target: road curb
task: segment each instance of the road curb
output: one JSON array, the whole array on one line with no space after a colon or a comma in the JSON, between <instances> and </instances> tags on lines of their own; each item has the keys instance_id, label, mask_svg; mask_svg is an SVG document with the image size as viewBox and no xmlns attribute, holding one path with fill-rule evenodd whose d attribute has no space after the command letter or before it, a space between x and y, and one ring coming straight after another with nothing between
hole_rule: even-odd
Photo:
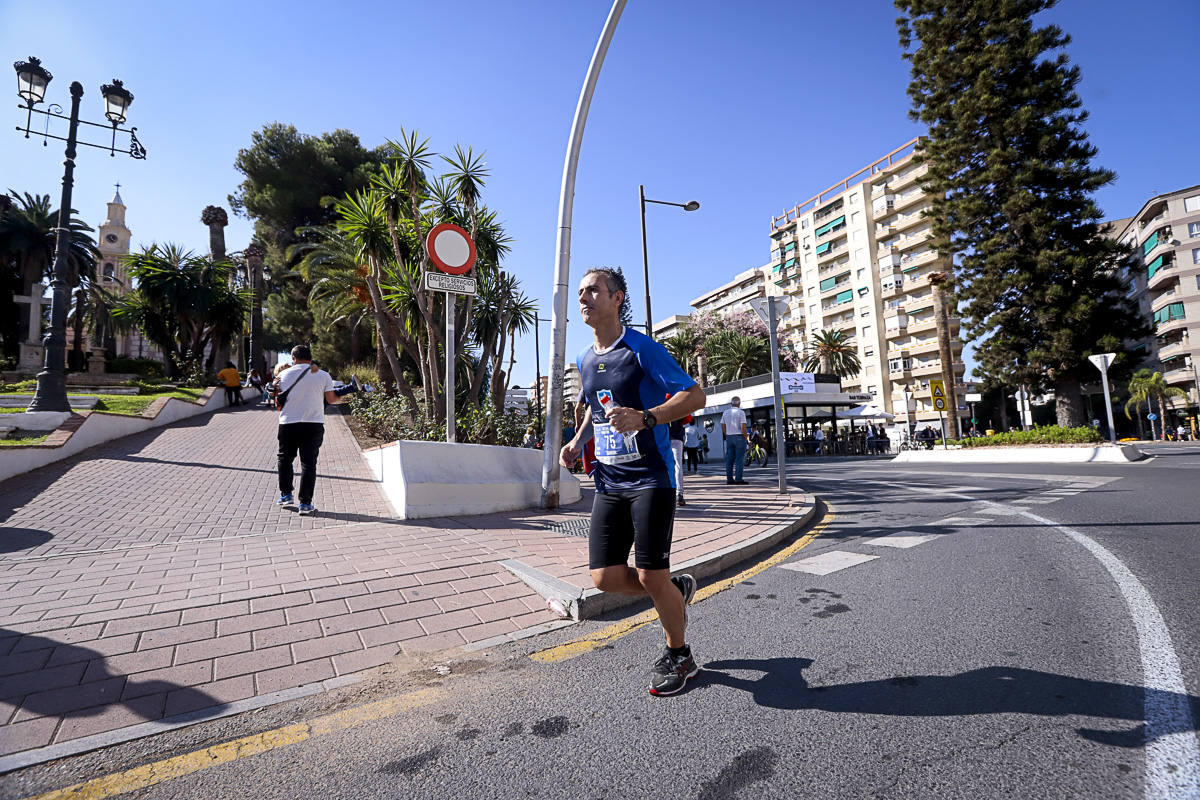
<instances>
[{"instance_id":1,"label":"road curb","mask_svg":"<svg viewBox=\"0 0 1200 800\"><path fill-rule=\"evenodd\" d=\"M1083 464L1087 463L1118 464L1143 461L1150 456L1132 445L1112 446L1112 444L1093 447L1008 447L966 448L954 450L904 451L894 457L891 463L938 464L996 464L1019 463Z\"/></svg>"},{"instance_id":2,"label":"road curb","mask_svg":"<svg viewBox=\"0 0 1200 800\"><path fill-rule=\"evenodd\" d=\"M595 588L582 589L517 560L511 559L500 563L548 601L558 600L566 610L572 620L581 621L624 606L640 602L643 598L603 592ZM710 577L763 552L807 525L816 513L816 498L805 494L805 500L799 505L797 516L738 543L690 560L672 565L672 573L688 572L698 579Z\"/></svg>"}]
</instances>

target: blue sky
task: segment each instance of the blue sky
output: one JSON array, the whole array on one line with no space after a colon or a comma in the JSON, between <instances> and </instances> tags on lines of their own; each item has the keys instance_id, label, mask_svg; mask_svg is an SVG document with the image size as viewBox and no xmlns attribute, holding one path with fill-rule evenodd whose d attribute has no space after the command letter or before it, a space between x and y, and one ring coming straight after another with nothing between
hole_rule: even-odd
<instances>
[{"instance_id":1,"label":"blue sky","mask_svg":"<svg viewBox=\"0 0 1200 800\"><path fill-rule=\"evenodd\" d=\"M55 75L47 99L66 105L71 80L84 83L83 118L102 120L100 84L118 76L136 96L128 117L150 154L144 163L84 148L77 162L74 206L96 226L119 179L135 244L172 241L205 252L208 232L197 220L204 205L225 205L240 180L232 161L262 124L280 120L310 134L347 127L371 147L414 127L442 153L459 143L485 151L491 173L484 199L503 219L514 241L507 265L549 317L559 187L567 137L583 76L610 5L605 1L321 2L100 3L66 0L0 4L0 53L8 63L36 54ZM629 276L636 322L643 321L638 184L650 198L703 204L694 214L661 205L647 208L653 316L687 312L691 298L768 259L768 221L922 132L907 116L908 63L901 61L890 1L847 0L837 3L731 3L714 0L630 0L608 55L589 118L576 189L572 267L573 284L588 265L621 265ZM1102 163L1120 176L1097 196L1108 217L1130 216L1153 194L1200 183L1200 104L1195 103L1196 0L1149 0L1136 6L1111 0L1065 0L1045 15L1073 36L1068 52L1084 74L1079 93L1092 116L1087 128ZM11 74L9 125L0 154L1 188L60 195L61 143L25 140L11 127L23 123ZM513 383L530 385L534 372L532 336L519 345ZM230 250L249 242L250 221L234 218L226 232ZM572 315L567 348L572 355L590 342L589 330ZM542 356L547 359L550 325L543 325Z\"/></svg>"}]
</instances>

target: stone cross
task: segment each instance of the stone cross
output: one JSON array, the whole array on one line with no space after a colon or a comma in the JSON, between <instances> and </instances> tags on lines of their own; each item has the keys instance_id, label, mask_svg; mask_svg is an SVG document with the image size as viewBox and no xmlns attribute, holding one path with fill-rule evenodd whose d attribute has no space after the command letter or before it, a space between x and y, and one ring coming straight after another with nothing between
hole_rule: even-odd
<instances>
[{"instance_id":1,"label":"stone cross","mask_svg":"<svg viewBox=\"0 0 1200 800\"><path fill-rule=\"evenodd\" d=\"M33 344L41 344L41 324L42 318L41 311L42 307L50 305L50 301L43 297L43 293L46 287L43 283L32 284L28 295L19 295L12 297L15 302L27 305L29 313L28 322L27 342Z\"/></svg>"}]
</instances>

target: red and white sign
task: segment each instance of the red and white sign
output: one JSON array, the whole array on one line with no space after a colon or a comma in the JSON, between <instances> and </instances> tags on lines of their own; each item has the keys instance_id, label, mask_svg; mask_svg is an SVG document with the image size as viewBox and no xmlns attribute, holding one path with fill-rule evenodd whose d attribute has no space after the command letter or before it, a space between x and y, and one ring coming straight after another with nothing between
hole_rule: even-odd
<instances>
[{"instance_id":1,"label":"red and white sign","mask_svg":"<svg viewBox=\"0 0 1200 800\"><path fill-rule=\"evenodd\" d=\"M476 259L476 246L465 229L451 223L442 223L432 228L427 235L426 249L430 259L440 271L453 275L463 275L471 269Z\"/></svg>"}]
</instances>

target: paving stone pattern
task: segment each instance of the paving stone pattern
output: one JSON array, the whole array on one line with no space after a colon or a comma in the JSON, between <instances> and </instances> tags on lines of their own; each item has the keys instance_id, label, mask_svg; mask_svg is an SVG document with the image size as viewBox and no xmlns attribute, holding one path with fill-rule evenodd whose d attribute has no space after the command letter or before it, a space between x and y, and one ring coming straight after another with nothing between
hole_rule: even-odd
<instances>
[{"instance_id":1,"label":"paving stone pattern","mask_svg":"<svg viewBox=\"0 0 1200 800\"><path fill-rule=\"evenodd\" d=\"M329 679L381 665L399 655L432 652L523 631L554 620L543 599L498 563L513 558L581 587L588 586L586 539L564 535L550 525L586 518L591 492L574 508L404 522L395 520L340 414L328 415L314 502L321 511L307 518L275 507L275 414L266 409L244 407L214 413L97 447L78 456L0 483L0 756ZM689 505L677 514L674 552L676 563L737 543L787 519L792 511L767 487L726 487L720 478L691 479Z\"/></svg>"}]
</instances>

